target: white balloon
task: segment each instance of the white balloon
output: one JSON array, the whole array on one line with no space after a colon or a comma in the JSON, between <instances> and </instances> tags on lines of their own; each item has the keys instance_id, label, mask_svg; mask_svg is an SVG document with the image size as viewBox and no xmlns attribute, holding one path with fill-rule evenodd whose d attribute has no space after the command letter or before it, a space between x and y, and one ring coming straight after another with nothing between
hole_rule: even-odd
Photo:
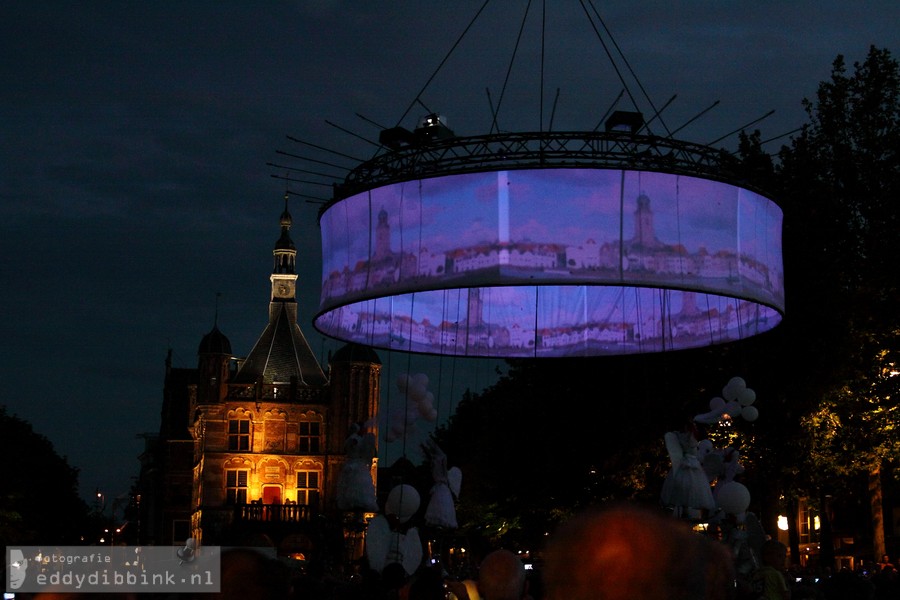
<instances>
[{"instance_id":1,"label":"white balloon","mask_svg":"<svg viewBox=\"0 0 900 600\"><path fill-rule=\"evenodd\" d=\"M437 417L437 410L432 408L426 419L427 421L432 422L436 421Z\"/></svg>"},{"instance_id":2,"label":"white balloon","mask_svg":"<svg viewBox=\"0 0 900 600\"><path fill-rule=\"evenodd\" d=\"M721 397L715 397L710 400L709 407L711 411L715 411L724 410L725 404L726 404L725 400Z\"/></svg>"},{"instance_id":3,"label":"white balloon","mask_svg":"<svg viewBox=\"0 0 900 600\"><path fill-rule=\"evenodd\" d=\"M429 380L426 374L422 373L417 373L419 374L414 375L412 379L416 386L419 386L424 389L428 387Z\"/></svg>"},{"instance_id":4,"label":"white balloon","mask_svg":"<svg viewBox=\"0 0 900 600\"><path fill-rule=\"evenodd\" d=\"M742 483L731 481L716 487L716 498L718 506L726 513L732 515L740 515L746 511L750 504L751 499L749 490Z\"/></svg>"},{"instance_id":5,"label":"white balloon","mask_svg":"<svg viewBox=\"0 0 900 600\"><path fill-rule=\"evenodd\" d=\"M423 402L418 405L418 412L422 417L427 419L433 410L432 406L428 403Z\"/></svg>"},{"instance_id":6,"label":"white balloon","mask_svg":"<svg viewBox=\"0 0 900 600\"><path fill-rule=\"evenodd\" d=\"M402 524L407 521L414 515L418 509L420 504L420 496L416 489L410 485L406 484L396 486L392 489L385 504L384 511L386 515L395 515Z\"/></svg>"},{"instance_id":7,"label":"white balloon","mask_svg":"<svg viewBox=\"0 0 900 600\"><path fill-rule=\"evenodd\" d=\"M754 390L750 388L746 388L738 393L738 399L742 406L749 406L753 404L756 399L756 394Z\"/></svg>"},{"instance_id":8,"label":"white balloon","mask_svg":"<svg viewBox=\"0 0 900 600\"><path fill-rule=\"evenodd\" d=\"M741 408L740 403L735 400L732 400L726 404L725 411L730 417L735 418L741 414Z\"/></svg>"},{"instance_id":9,"label":"white balloon","mask_svg":"<svg viewBox=\"0 0 900 600\"><path fill-rule=\"evenodd\" d=\"M757 408L753 406L746 406L741 410L741 415L743 419L749 422L753 422L758 418L759 414Z\"/></svg>"},{"instance_id":10,"label":"white balloon","mask_svg":"<svg viewBox=\"0 0 900 600\"><path fill-rule=\"evenodd\" d=\"M746 383L744 379L740 377L732 377L728 382L727 386L735 388L738 391L742 390L746 388Z\"/></svg>"},{"instance_id":11,"label":"white balloon","mask_svg":"<svg viewBox=\"0 0 900 600\"><path fill-rule=\"evenodd\" d=\"M403 373L397 376L396 385L399 390L405 392L409 385L411 379L407 373Z\"/></svg>"},{"instance_id":12,"label":"white balloon","mask_svg":"<svg viewBox=\"0 0 900 600\"><path fill-rule=\"evenodd\" d=\"M738 377L732 377L722 390L723 397L728 401L732 401L737 399L739 394L746 386L746 384L742 378Z\"/></svg>"},{"instance_id":13,"label":"white balloon","mask_svg":"<svg viewBox=\"0 0 900 600\"><path fill-rule=\"evenodd\" d=\"M717 410L697 415L693 418L694 422L711 425L719 422L722 418L723 410Z\"/></svg>"}]
</instances>

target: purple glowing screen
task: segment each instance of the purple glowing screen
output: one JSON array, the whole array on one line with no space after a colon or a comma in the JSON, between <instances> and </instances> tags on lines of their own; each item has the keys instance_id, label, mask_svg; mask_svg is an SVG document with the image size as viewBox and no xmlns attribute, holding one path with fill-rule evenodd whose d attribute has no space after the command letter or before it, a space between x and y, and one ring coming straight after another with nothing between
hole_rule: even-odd
<instances>
[{"instance_id":1,"label":"purple glowing screen","mask_svg":"<svg viewBox=\"0 0 900 600\"><path fill-rule=\"evenodd\" d=\"M718 344L762 333L779 324L784 306L780 208L768 198L738 186L695 177L644 171L554 168L451 175L387 185L338 201L321 215L323 277L320 310L314 324L324 335L393 350L465 356L527 357L536 356L582 356L654 352Z\"/></svg>"}]
</instances>

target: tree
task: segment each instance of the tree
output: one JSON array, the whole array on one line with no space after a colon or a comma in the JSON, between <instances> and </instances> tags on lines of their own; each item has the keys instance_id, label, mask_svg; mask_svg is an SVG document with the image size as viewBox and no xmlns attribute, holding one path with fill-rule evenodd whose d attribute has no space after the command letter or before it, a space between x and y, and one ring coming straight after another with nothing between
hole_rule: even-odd
<instances>
[{"instance_id":1,"label":"tree","mask_svg":"<svg viewBox=\"0 0 900 600\"><path fill-rule=\"evenodd\" d=\"M459 404L447 428L437 431L439 445L446 451L451 463L463 469L463 491L458 508L461 526L498 536L505 545L534 547L560 520L588 506L612 499L630 499L656 504L669 463L663 440L664 432L682 427L686 418L708 410L708 404L733 373L722 373L722 357L730 355L728 348L718 347L652 355L566 359L513 360L505 377L479 395L468 394Z\"/></svg>"},{"instance_id":2,"label":"tree","mask_svg":"<svg viewBox=\"0 0 900 600\"><path fill-rule=\"evenodd\" d=\"M900 341L900 315L896 309L900 280L900 245L896 242L900 216L900 68L887 50L871 47L864 62L855 64L850 74L841 55L834 62L830 80L820 84L815 100L803 100L810 122L780 155L779 177L784 189L786 281L794 281L795 298L787 307L797 311L792 318L790 348L794 355L806 357L791 390L807 414L801 420L811 486L821 488L838 485L837 480L862 474L868 477L872 502L873 552L877 557L885 551L881 515L881 476L885 465L900 458L895 432L900 425L900 378L894 377L896 350Z\"/></svg>"},{"instance_id":3,"label":"tree","mask_svg":"<svg viewBox=\"0 0 900 600\"><path fill-rule=\"evenodd\" d=\"M56 453L51 442L45 437L35 432L29 423L13 415L8 415L4 407L0 407L0 455L8 458L0 463L0 540L9 545L77 544L88 513L87 506L78 494L78 471Z\"/></svg>"},{"instance_id":4,"label":"tree","mask_svg":"<svg viewBox=\"0 0 900 600\"><path fill-rule=\"evenodd\" d=\"M785 210L783 239L787 304L785 321L772 332L734 344L692 351L646 356L556 361L517 361L504 379L483 394L466 399L442 436L448 455L462 465L467 480L465 502L476 504L475 514L493 513L499 522L535 529L576 508L609 497L636 497L654 501L667 463L660 441L663 433L700 411L731 375L744 375L765 402L762 417L747 428L742 455L755 465L749 477L765 474L766 481L748 481L767 530L774 530L777 495L765 496L769 490L785 490L789 504L799 497L823 498L860 475L872 476L872 498L878 498L880 477L898 457L895 432L900 418L896 350L900 345L900 311L896 311L900 257L898 205L900 182L898 125L899 69L887 51L872 48L866 60L849 74L842 58L836 59L831 79L820 86L815 101L803 101L811 120L780 154L777 165L761 150L760 134L742 135L736 171L751 185L771 192Z\"/></svg>"}]
</instances>

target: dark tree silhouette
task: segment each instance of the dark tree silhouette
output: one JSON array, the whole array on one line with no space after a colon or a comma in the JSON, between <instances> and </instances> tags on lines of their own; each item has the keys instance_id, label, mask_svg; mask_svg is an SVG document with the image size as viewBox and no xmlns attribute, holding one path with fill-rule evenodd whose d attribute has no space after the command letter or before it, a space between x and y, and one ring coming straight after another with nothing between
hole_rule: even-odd
<instances>
[{"instance_id":1,"label":"dark tree silhouette","mask_svg":"<svg viewBox=\"0 0 900 600\"><path fill-rule=\"evenodd\" d=\"M786 384L794 402L803 409L802 434L795 438L799 455L809 459L797 466L812 497L830 495L863 476L870 491L874 557L884 553L884 531L881 513L881 475L885 466L891 466L900 456L895 430L900 426L900 377L895 376L900 360L900 313L896 305L900 292L900 242L900 69L888 50L871 47L864 62L854 64L850 73L841 55L834 62L830 80L820 84L815 100L803 101L811 122L781 151L779 175L784 191L786 281L790 282L785 349L793 355L796 377ZM831 544L822 544L827 554Z\"/></svg>"},{"instance_id":2,"label":"dark tree silhouette","mask_svg":"<svg viewBox=\"0 0 900 600\"><path fill-rule=\"evenodd\" d=\"M716 347L654 355L511 361L508 373L480 395L466 394L446 428L436 432L452 463L463 470L463 491L457 511L461 525L499 538L506 545L517 544L532 547L562 519L590 505L608 500L628 498L653 504L658 503L662 481L670 465L662 438L667 430L680 429L686 418L708 410L708 404L731 376L737 348Z\"/></svg>"},{"instance_id":3,"label":"dark tree silhouette","mask_svg":"<svg viewBox=\"0 0 900 600\"><path fill-rule=\"evenodd\" d=\"M874 49L849 73L841 57L835 61L831 80L821 84L815 100L804 102L810 121L774 161L761 147L760 133L742 134L738 154L745 183L773 195L785 212L783 237L787 304L785 320L774 331L736 343L691 351L632 357L512 362L508 375L480 395L466 397L446 429L439 431L442 447L465 474L459 519L495 532L544 532L563 516L600 499L631 497L655 502L667 463L660 436L690 416L704 411L708 401L732 375L742 375L757 392L762 417L745 428L743 455L751 465L745 477L766 530L773 532L784 494L789 504L800 497L819 499L853 489L861 476L878 500L881 473L892 469L900 453L896 432L900 426L900 312L896 306L900 276L900 165L900 71L887 50ZM879 557L880 507L873 503L874 546Z\"/></svg>"},{"instance_id":4,"label":"dark tree silhouette","mask_svg":"<svg viewBox=\"0 0 900 600\"><path fill-rule=\"evenodd\" d=\"M35 432L30 424L16 416L7 414L5 407L0 407L0 455L6 457L0 465L0 540L7 545L79 544L82 528L86 522L88 507L78 494L78 471L67 463L66 459L58 455L47 438Z\"/></svg>"}]
</instances>

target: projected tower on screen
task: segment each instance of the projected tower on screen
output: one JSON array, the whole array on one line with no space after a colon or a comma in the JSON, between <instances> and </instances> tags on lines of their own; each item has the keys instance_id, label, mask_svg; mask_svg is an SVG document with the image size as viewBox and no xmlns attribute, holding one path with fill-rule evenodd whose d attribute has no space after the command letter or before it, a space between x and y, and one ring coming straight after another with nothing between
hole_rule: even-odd
<instances>
[{"instance_id":1,"label":"projected tower on screen","mask_svg":"<svg viewBox=\"0 0 900 600\"><path fill-rule=\"evenodd\" d=\"M767 197L731 184L686 175L630 170L546 168L459 174L388 184L346 198L328 207L320 217L323 254L322 296L315 327L329 336L382 348L447 355L512 357L605 355L665 351L723 343L762 333L780 323L784 302L781 246L782 210Z\"/></svg>"}]
</instances>

